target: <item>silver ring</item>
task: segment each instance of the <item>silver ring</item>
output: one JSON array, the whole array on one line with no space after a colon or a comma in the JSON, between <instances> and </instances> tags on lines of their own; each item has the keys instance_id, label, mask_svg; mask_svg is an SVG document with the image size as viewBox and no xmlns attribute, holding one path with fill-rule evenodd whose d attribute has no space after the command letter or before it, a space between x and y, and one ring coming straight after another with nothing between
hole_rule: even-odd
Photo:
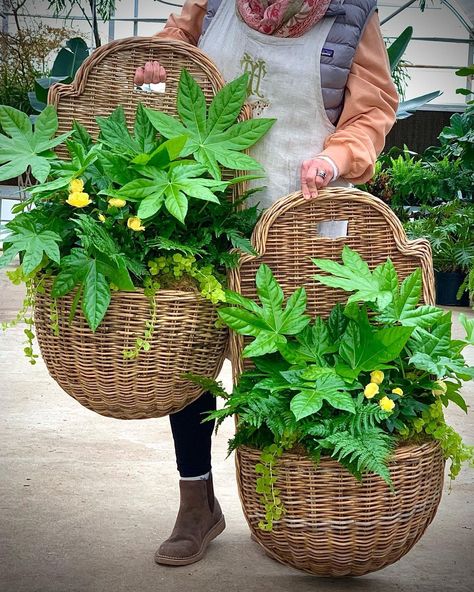
<instances>
[{"instance_id":1,"label":"silver ring","mask_svg":"<svg viewBox=\"0 0 474 592\"><path fill-rule=\"evenodd\" d=\"M319 176L324 179L326 178L327 174L324 170L318 170L317 175L318 176Z\"/></svg>"}]
</instances>

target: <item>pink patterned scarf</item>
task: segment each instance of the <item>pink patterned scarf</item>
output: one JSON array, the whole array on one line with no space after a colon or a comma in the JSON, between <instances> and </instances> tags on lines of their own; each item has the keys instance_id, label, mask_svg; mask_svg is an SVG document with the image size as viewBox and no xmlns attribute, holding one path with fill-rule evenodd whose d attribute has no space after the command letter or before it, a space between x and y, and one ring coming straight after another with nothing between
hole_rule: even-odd
<instances>
[{"instance_id":1,"label":"pink patterned scarf","mask_svg":"<svg viewBox=\"0 0 474 592\"><path fill-rule=\"evenodd\" d=\"M250 27L262 33L279 37L300 37L309 30L324 17L331 0L236 0L238 12L243 21Z\"/></svg>"}]
</instances>

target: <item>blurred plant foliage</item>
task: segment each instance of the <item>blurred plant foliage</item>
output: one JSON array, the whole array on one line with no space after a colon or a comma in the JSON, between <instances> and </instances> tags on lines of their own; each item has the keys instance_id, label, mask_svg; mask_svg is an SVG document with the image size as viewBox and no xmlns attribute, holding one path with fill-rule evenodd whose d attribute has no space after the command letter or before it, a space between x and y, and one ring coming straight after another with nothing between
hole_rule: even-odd
<instances>
[{"instance_id":1,"label":"blurred plant foliage","mask_svg":"<svg viewBox=\"0 0 474 592\"><path fill-rule=\"evenodd\" d=\"M35 79L49 75L49 62L51 58L51 54L59 49L65 40L78 35L78 33L69 27L53 27L40 22L31 14L32 4L26 0L6 0L5 10L13 15L14 29L7 32L0 32L0 104L11 106L27 113L31 113L32 109L28 98L28 93L35 85Z\"/></svg>"}]
</instances>

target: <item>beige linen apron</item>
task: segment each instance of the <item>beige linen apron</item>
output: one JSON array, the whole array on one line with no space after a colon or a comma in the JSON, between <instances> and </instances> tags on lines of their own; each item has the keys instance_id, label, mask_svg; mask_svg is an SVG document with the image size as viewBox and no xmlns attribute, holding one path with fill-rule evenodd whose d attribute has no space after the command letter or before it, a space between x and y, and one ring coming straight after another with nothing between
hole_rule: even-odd
<instances>
[{"instance_id":1,"label":"beige linen apron","mask_svg":"<svg viewBox=\"0 0 474 592\"><path fill-rule=\"evenodd\" d=\"M272 128L250 151L250 155L263 165L267 178L249 183L251 187L266 185L266 189L251 196L248 205L259 202L261 206L266 208L283 196L301 189L300 170L303 161L315 156L323 150L323 144L326 137L334 132L335 127L328 118L324 108L320 74L320 56L324 43L336 17L323 18L306 34L297 38L283 38L266 35L247 26L236 14L235 0L223 0L206 32L201 38L198 45L217 65L227 83L246 72L250 75L250 92L248 100L252 105L254 116L270 117L278 119ZM329 185L347 186L351 184L343 179L339 179Z\"/></svg>"}]
</instances>

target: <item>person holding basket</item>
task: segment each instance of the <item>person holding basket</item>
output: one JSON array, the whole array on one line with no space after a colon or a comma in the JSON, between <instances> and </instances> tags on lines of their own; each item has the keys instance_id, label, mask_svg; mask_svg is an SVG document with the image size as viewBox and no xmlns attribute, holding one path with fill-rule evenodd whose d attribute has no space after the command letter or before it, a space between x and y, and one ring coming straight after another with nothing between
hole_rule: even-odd
<instances>
[{"instance_id":1,"label":"person holding basket","mask_svg":"<svg viewBox=\"0 0 474 592\"><path fill-rule=\"evenodd\" d=\"M250 154L262 164L268 177L266 189L249 199L266 208L282 196L300 190L307 199L315 198L319 189L328 186L349 186L353 183L364 183L372 177L376 160L395 121L399 95L391 77L388 57L381 33L375 0L186 0L180 15L172 14L157 37L182 40L198 47L212 59L227 83L247 71L249 75L248 100L255 117L264 116L278 119L271 131L251 149ZM215 398L207 391L196 401L170 417L180 481L180 507L172 535L156 550L155 561L160 564L185 565L201 560L210 541L225 529L224 517L213 490L211 467L211 441L214 422L200 423L204 413L215 409ZM138 85L166 82L166 70L157 62L148 62L136 70L134 83Z\"/></svg>"}]
</instances>

